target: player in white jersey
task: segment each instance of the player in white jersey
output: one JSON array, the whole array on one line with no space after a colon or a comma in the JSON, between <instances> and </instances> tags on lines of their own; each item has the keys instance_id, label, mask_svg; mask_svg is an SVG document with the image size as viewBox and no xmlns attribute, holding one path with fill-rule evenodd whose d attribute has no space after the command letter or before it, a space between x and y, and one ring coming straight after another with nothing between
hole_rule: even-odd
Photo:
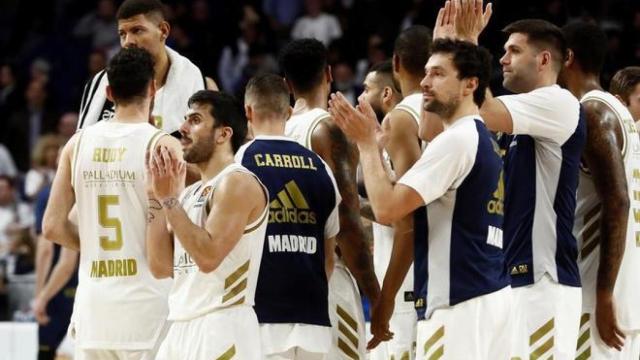
<instances>
[{"instance_id":1,"label":"player in white jersey","mask_svg":"<svg viewBox=\"0 0 640 360\"><path fill-rule=\"evenodd\" d=\"M331 80L331 70L327 63L327 50L321 42L313 39L299 39L291 42L283 49L280 58L280 64L296 101L291 118L286 123L285 134L317 153L330 167L336 180L342 199L339 209L340 221L340 231L336 238L340 257L336 262L336 266L329 283L329 296L330 316L333 332L333 345L327 359L364 359L366 350L364 318L358 286L372 303L376 303L380 293L379 285L372 266L372 259L368 246L365 241L366 237L359 214L359 202L356 181L356 174L358 159L357 150L335 124L326 110Z\"/></svg>"},{"instance_id":2,"label":"player in white jersey","mask_svg":"<svg viewBox=\"0 0 640 360\"><path fill-rule=\"evenodd\" d=\"M383 319L390 324L381 327L394 333L393 339L377 346L368 353L371 360L387 360L392 356L399 359L404 357L413 358L415 338L416 320L417 316L414 308L413 293L413 270L410 266L406 275L399 279L400 286L394 297L394 305L386 316L392 317ZM393 66L391 61L387 61L371 68L364 81L363 98L370 103L379 122L390 120L388 114L392 113L402 99L400 87L393 77ZM394 228L389 226L376 223L368 201L364 198L361 202L362 215L372 221L374 270L381 286L389 267L394 245ZM401 245L412 245L413 230L410 225L408 229L399 232L409 239ZM410 116L412 112L420 113L422 100L421 95L417 94L420 106L412 110L402 111L402 115ZM420 151L418 141L404 141L410 149L417 147L418 155ZM406 252L408 263L412 264L412 246ZM389 153L385 150L383 154L388 167L391 168ZM359 177L359 187L364 186L363 179ZM419 140L417 136L417 125L418 117L415 128L415 139ZM403 141L402 137L396 136L397 143ZM376 311L377 319L382 317L380 312Z\"/></svg>"},{"instance_id":3,"label":"player in white jersey","mask_svg":"<svg viewBox=\"0 0 640 360\"><path fill-rule=\"evenodd\" d=\"M395 185L388 178L381 160L376 139L377 125L372 109L362 98L357 110L350 106L341 94L333 95L330 101L330 111L343 131L359 145L366 187L376 218L383 223L396 221L423 205L427 205L428 227L428 249L424 255L428 258L428 284L425 320L419 321L418 328L416 357L420 359L507 359L509 355L511 293L502 250L502 215L497 206L491 206L502 202L502 164L496 144L480 116L478 106L483 100L490 76L490 55L487 51L467 42L448 40L438 40L431 47L432 54L425 67L426 75L422 81L424 109L439 115L446 130L429 144L420 158ZM421 119L420 136L424 138L426 131L425 122Z\"/></svg>"},{"instance_id":4,"label":"player in white jersey","mask_svg":"<svg viewBox=\"0 0 640 360\"><path fill-rule=\"evenodd\" d=\"M145 227L147 206L144 161L145 152L159 145L179 148L178 142L148 123L150 106L155 89L153 78L153 63L150 54L141 49L122 49L110 62L107 71L110 83L106 93L118 105L114 119L80 131L72 137L63 150L44 221L45 238L80 251L79 280L69 334L75 338L77 359L154 359L158 344L161 339L168 310L166 300L171 281L154 279L150 271L145 250ZM78 210L78 229L76 233L67 217L75 202Z\"/></svg>"},{"instance_id":5,"label":"player in white jersey","mask_svg":"<svg viewBox=\"0 0 640 360\"><path fill-rule=\"evenodd\" d=\"M180 192L187 165L164 147L153 154L148 164L152 179L153 194L149 194L149 218L147 238L149 257L154 275L158 277L173 277L173 285L169 297L169 319L172 323L166 338L160 348L157 359L237 359L262 360L258 322L253 306L267 223L268 209L268 193L256 176L241 165L234 163L234 154L246 138L247 124L241 107L233 97L224 93L202 90L191 96L186 120L180 128L185 161L198 167L202 179Z\"/></svg>"},{"instance_id":6,"label":"player in white jersey","mask_svg":"<svg viewBox=\"0 0 640 360\"><path fill-rule=\"evenodd\" d=\"M640 66L631 66L620 70L615 74L611 81L609 90L613 94L627 107L635 122L637 128L640 128Z\"/></svg>"},{"instance_id":7,"label":"player in white jersey","mask_svg":"<svg viewBox=\"0 0 640 360\"><path fill-rule=\"evenodd\" d=\"M637 359L640 355L640 292L636 291L640 283L636 275L640 272L640 250L636 243L636 232L640 228L632 214L637 211L640 199L634 199L634 192L638 192L638 181L634 179L634 172L640 170L640 141L632 116L622 103L612 95L603 91L600 85L600 71L605 61L606 49L600 45L606 42L606 35L597 25L580 22L575 22L562 28L570 53L558 81L581 100L587 119L588 138L583 157L585 165L580 172L574 233L578 241L580 271L583 289L581 327L577 350L578 357L587 358L590 353L594 359Z\"/></svg>"}]
</instances>

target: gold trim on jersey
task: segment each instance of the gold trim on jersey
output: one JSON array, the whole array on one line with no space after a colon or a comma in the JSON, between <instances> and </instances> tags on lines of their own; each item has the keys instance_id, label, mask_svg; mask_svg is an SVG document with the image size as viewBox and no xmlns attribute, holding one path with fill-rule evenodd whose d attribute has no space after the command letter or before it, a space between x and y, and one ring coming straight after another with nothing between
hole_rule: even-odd
<instances>
[{"instance_id":1,"label":"gold trim on jersey","mask_svg":"<svg viewBox=\"0 0 640 360\"><path fill-rule=\"evenodd\" d=\"M155 148L155 145L157 141L161 136L165 135L164 131L160 130L159 130L154 134L153 134L148 143L146 149L146 151L149 151Z\"/></svg>"},{"instance_id":2,"label":"gold trim on jersey","mask_svg":"<svg viewBox=\"0 0 640 360\"><path fill-rule=\"evenodd\" d=\"M624 119L621 115L615 108L612 104L609 103L606 99L592 95L588 97L582 98L580 101L581 105L585 102L590 100L597 101L606 105L610 110L616 114L616 117L621 127L623 137L623 141L621 153L623 158L625 157L627 149L627 131L632 133L636 132L635 129L635 125L632 130L630 127L625 127Z\"/></svg>"},{"instance_id":3,"label":"gold trim on jersey","mask_svg":"<svg viewBox=\"0 0 640 360\"><path fill-rule=\"evenodd\" d=\"M356 333L358 329L358 325L357 323L353 318L345 309L338 305L337 306L337 312L338 316L342 319L343 319Z\"/></svg>"},{"instance_id":4,"label":"gold trim on jersey","mask_svg":"<svg viewBox=\"0 0 640 360\"><path fill-rule=\"evenodd\" d=\"M83 130L79 130L78 137L76 143L74 144L72 157L71 166L71 185L74 189L75 187L75 170L77 167L78 158L78 154L83 133Z\"/></svg>"},{"instance_id":5,"label":"gold trim on jersey","mask_svg":"<svg viewBox=\"0 0 640 360\"><path fill-rule=\"evenodd\" d=\"M344 335L355 347L356 348L358 348L359 342L357 336L352 333L342 321L339 321L338 328L340 333Z\"/></svg>"},{"instance_id":6,"label":"gold trim on jersey","mask_svg":"<svg viewBox=\"0 0 640 360\"><path fill-rule=\"evenodd\" d=\"M580 323L579 334L580 334L577 343L576 354L580 354L576 358L576 360L586 360L590 358L591 354L590 330L590 313L584 313L581 317Z\"/></svg>"},{"instance_id":7,"label":"gold trim on jersey","mask_svg":"<svg viewBox=\"0 0 640 360\"><path fill-rule=\"evenodd\" d=\"M591 210L590 209L584 217L584 225L588 224L595 217L597 218L583 231L582 238L582 248L580 251L580 258L584 259L590 255L600 243L600 236L599 231L601 224L600 213L601 215L601 204L597 203Z\"/></svg>"},{"instance_id":8,"label":"gold trim on jersey","mask_svg":"<svg viewBox=\"0 0 640 360\"><path fill-rule=\"evenodd\" d=\"M552 331L554 327L554 318L551 318L549 321L540 327L530 336L529 345L533 346L547 334L552 334L547 340L532 351L530 355L530 360L535 360L546 354L553 347L554 343L554 339Z\"/></svg>"},{"instance_id":9,"label":"gold trim on jersey","mask_svg":"<svg viewBox=\"0 0 640 360\"><path fill-rule=\"evenodd\" d=\"M352 349L340 338L338 338L338 348L347 356L351 359L356 360L360 360L360 359L357 353Z\"/></svg>"},{"instance_id":10,"label":"gold trim on jersey","mask_svg":"<svg viewBox=\"0 0 640 360\"><path fill-rule=\"evenodd\" d=\"M232 345L227 351L220 356L215 359L218 360L229 360L233 358L236 354L236 350L235 345Z\"/></svg>"},{"instance_id":11,"label":"gold trim on jersey","mask_svg":"<svg viewBox=\"0 0 640 360\"><path fill-rule=\"evenodd\" d=\"M252 232L256 230L265 222L268 217L269 213L268 208L266 208L260 219L255 225L250 227L250 228L245 229L243 234L247 234Z\"/></svg>"},{"instance_id":12,"label":"gold trim on jersey","mask_svg":"<svg viewBox=\"0 0 640 360\"><path fill-rule=\"evenodd\" d=\"M399 104L394 108L396 109L405 111L409 113L410 115L411 116L418 121L419 121L421 117L420 114L416 113L414 109L412 109L409 105L405 104Z\"/></svg>"},{"instance_id":13,"label":"gold trim on jersey","mask_svg":"<svg viewBox=\"0 0 640 360\"><path fill-rule=\"evenodd\" d=\"M311 125L305 137L305 147L308 149L312 149L311 137L315 129L319 124L322 120L331 118L330 114L324 113L323 113L312 120Z\"/></svg>"},{"instance_id":14,"label":"gold trim on jersey","mask_svg":"<svg viewBox=\"0 0 640 360\"><path fill-rule=\"evenodd\" d=\"M223 296L222 301L223 304L230 300L239 294L244 290L246 289L248 281L246 277L237 285L231 289Z\"/></svg>"},{"instance_id":15,"label":"gold trim on jersey","mask_svg":"<svg viewBox=\"0 0 640 360\"><path fill-rule=\"evenodd\" d=\"M242 275L246 274L249 269L250 264L250 260L247 260L244 264L239 267L225 279L225 285L224 289L226 290L227 289L237 281Z\"/></svg>"},{"instance_id":16,"label":"gold trim on jersey","mask_svg":"<svg viewBox=\"0 0 640 360\"><path fill-rule=\"evenodd\" d=\"M442 326L432 334L429 339L425 342L423 347L425 356L426 356L433 346L441 339L443 339L445 331L444 326ZM437 359L443 355L444 351L444 343L428 358L431 359Z\"/></svg>"}]
</instances>

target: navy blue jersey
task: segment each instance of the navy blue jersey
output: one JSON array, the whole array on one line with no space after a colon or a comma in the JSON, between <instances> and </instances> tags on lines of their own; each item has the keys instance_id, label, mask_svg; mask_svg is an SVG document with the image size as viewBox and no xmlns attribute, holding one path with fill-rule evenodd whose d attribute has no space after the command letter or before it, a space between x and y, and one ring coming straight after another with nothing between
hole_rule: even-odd
<instances>
[{"instance_id":1,"label":"navy blue jersey","mask_svg":"<svg viewBox=\"0 0 640 360\"><path fill-rule=\"evenodd\" d=\"M586 124L583 112L577 99L566 90L554 85L538 89L528 93L499 97L510 112L513 122L513 135L505 138L508 143L505 158L505 178L506 188L504 230L506 260L513 287L526 286L532 284L546 274L560 284L577 287L581 285L577 261L577 242L572 232L573 228L580 161L586 139Z\"/></svg>"},{"instance_id":2,"label":"navy blue jersey","mask_svg":"<svg viewBox=\"0 0 640 360\"><path fill-rule=\"evenodd\" d=\"M339 194L330 170L318 155L289 138L277 136L260 136L240 148L235 159L257 175L269 191L270 204L269 217L255 298L255 309L260 323L300 323L325 326L330 326L328 311L328 285L325 269L325 256L333 256L332 252L325 255L325 238L335 237L339 229L337 206L340 200Z\"/></svg>"}]
</instances>

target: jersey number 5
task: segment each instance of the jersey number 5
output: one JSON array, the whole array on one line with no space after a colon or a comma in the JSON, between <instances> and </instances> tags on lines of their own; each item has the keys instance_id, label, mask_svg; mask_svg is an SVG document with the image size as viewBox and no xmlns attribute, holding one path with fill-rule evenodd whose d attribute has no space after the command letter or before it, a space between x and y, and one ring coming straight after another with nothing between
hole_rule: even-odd
<instances>
[{"instance_id":1,"label":"jersey number 5","mask_svg":"<svg viewBox=\"0 0 640 360\"><path fill-rule=\"evenodd\" d=\"M98 217L99 223L102 227L115 230L115 239L110 239L109 236L100 236L100 245L103 250L113 251L114 250L120 250L123 244L122 237L122 229L120 219L108 216L108 210L110 205L114 206L119 205L119 196L115 195L98 195Z\"/></svg>"}]
</instances>

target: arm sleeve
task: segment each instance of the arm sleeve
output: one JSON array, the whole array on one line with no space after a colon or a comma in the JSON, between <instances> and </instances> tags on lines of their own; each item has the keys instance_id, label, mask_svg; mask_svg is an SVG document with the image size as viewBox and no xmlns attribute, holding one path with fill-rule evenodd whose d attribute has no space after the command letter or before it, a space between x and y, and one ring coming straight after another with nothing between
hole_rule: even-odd
<instances>
[{"instance_id":1,"label":"arm sleeve","mask_svg":"<svg viewBox=\"0 0 640 360\"><path fill-rule=\"evenodd\" d=\"M457 188L473 167L478 140L477 135L472 139L451 134L441 133L426 149L418 161L398 180L399 184L405 185L415 190L422 197L425 206L444 195L448 190Z\"/></svg>"},{"instance_id":2,"label":"arm sleeve","mask_svg":"<svg viewBox=\"0 0 640 360\"><path fill-rule=\"evenodd\" d=\"M497 98L505 105L511 116L513 124L513 134L529 135L535 138L550 140L562 145L574 132L578 122L580 105L577 99L564 90L554 87L538 89L528 93L502 96Z\"/></svg>"}]
</instances>

